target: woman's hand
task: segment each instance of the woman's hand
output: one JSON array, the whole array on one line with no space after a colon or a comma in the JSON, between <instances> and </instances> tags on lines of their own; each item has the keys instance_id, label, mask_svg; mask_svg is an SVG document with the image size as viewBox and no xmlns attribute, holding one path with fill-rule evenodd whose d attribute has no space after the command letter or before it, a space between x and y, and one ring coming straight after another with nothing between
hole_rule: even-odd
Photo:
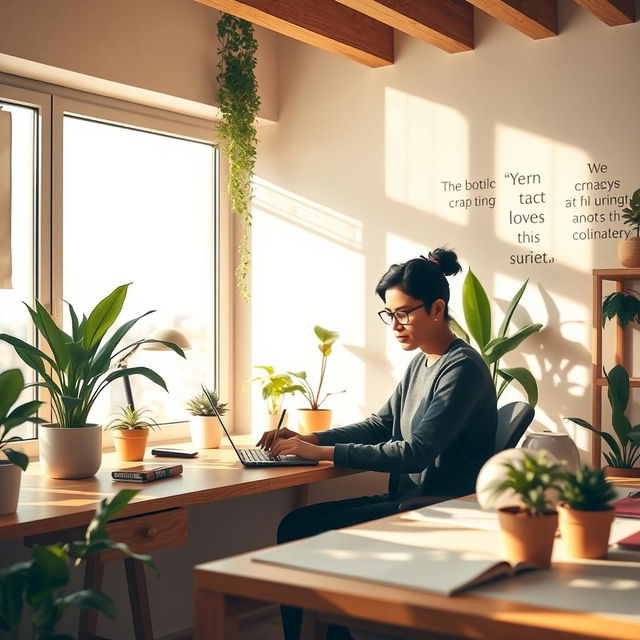
<instances>
[{"instance_id":1,"label":"woman's hand","mask_svg":"<svg viewBox=\"0 0 640 640\"><path fill-rule=\"evenodd\" d=\"M297 437L290 437L286 439L279 438L275 441L270 450L271 455L293 455L310 460L333 460L333 453L334 447L330 446L321 446L311 443L306 439L310 436L299 436Z\"/></svg>"},{"instance_id":2,"label":"woman's hand","mask_svg":"<svg viewBox=\"0 0 640 640\"><path fill-rule=\"evenodd\" d=\"M298 433L285 427L264 432L256 446L260 447L269 452L277 439L285 439L297 437L301 437Z\"/></svg>"}]
</instances>

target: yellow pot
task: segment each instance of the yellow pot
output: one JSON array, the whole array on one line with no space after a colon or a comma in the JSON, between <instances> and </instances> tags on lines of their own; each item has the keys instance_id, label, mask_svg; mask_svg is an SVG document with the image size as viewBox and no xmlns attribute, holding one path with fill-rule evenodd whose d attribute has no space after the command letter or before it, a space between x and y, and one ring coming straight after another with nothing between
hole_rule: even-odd
<instances>
[{"instance_id":1,"label":"yellow pot","mask_svg":"<svg viewBox=\"0 0 640 640\"><path fill-rule=\"evenodd\" d=\"M573 509L561 503L558 507L560 533L566 553L569 557L592 559L604 558L607 554L610 531L615 514L613 507L600 511L588 511Z\"/></svg>"},{"instance_id":2,"label":"yellow pot","mask_svg":"<svg viewBox=\"0 0 640 640\"><path fill-rule=\"evenodd\" d=\"M324 431L331 427L332 420L332 410L328 410L320 409L316 410L306 409L297 409L298 427L299 432L304 435L317 431Z\"/></svg>"},{"instance_id":3,"label":"yellow pot","mask_svg":"<svg viewBox=\"0 0 640 640\"><path fill-rule=\"evenodd\" d=\"M550 568L551 558L555 534L558 522L558 514L555 512L551 514L539 516L531 516L524 512L518 507L505 507L498 510L498 517L503 547L508 561L513 565L522 562L528 563L540 568Z\"/></svg>"},{"instance_id":4,"label":"yellow pot","mask_svg":"<svg viewBox=\"0 0 640 640\"><path fill-rule=\"evenodd\" d=\"M141 429L116 429L112 430L115 447L118 457L122 461L142 461L145 454L149 430L146 427Z\"/></svg>"}]
</instances>

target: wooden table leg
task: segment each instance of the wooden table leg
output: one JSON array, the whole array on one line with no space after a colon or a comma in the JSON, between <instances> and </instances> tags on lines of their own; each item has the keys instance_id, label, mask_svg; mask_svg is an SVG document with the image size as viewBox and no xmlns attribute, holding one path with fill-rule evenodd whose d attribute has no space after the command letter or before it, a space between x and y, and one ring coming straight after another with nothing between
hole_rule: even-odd
<instances>
[{"instance_id":1,"label":"wooden table leg","mask_svg":"<svg viewBox=\"0 0 640 640\"><path fill-rule=\"evenodd\" d=\"M125 558L124 560L134 631L135 640L153 640L153 635L151 617L150 613L146 581L143 562L131 558Z\"/></svg>"},{"instance_id":2,"label":"wooden table leg","mask_svg":"<svg viewBox=\"0 0 640 640\"><path fill-rule=\"evenodd\" d=\"M296 509L307 505L308 499L308 492L309 488L307 484L303 485L298 485L293 488L293 501L292 508Z\"/></svg>"},{"instance_id":3,"label":"wooden table leg","mask_svg":"<svg viewBox=\"0 0 640 640\"><path fill-rule=\"evenodd\" d=\"M84 588L101 591L104 572L104 564L100 561L99 557L94 556L88 558L85 565ZM95 637L97 625L98 610L82 608L80 612L78 630L78 640L91 640Z\"/></svg>"},{"instance_id":4,"label":"wooden table leg","mask_svg":"<svg viewBox=\"0 0 640 640\"><path fill-rule=\"evenodd\" d=\"M320 620L317 613L313 611L304 609L303 614L300 636L300 640L325 640L327 633L327 623Z\"/></svg>"},{"instance_id":5,"label":"wooden table leg","mask_svg":"<svg viewBox=\"0 0 640 640\"><path fill-rule=\"evenodd\" d=\"M221 593L197 588L194 598L194 640L238 640L238 630L237 619L230 615L227 598Z\"/></svg>"}]
</instances>

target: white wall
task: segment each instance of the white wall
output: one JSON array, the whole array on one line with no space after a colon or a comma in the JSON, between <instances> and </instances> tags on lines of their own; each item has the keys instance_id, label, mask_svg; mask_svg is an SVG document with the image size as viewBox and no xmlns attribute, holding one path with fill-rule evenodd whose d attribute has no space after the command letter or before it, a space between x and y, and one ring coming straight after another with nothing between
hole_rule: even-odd
<instances>
[{"instance_id":1,"label":"white wall","mask_svg":"<svg viewBox=\"0 0 640 640\"><path fill-rule=\"evenodd\" d=\"M281 109L278 125L261 132L254 226L253 305L242 307L239 322L251 331L252 343L243 335L236 361L237 407L248 406L251 395L253 416L247 410L238 422L255 425L262 407L258 393L242 383L250 377L250 364L269 364L285 369L305 368L317 377L318 359L312 328L316 322L342 332L341 345L331 357L327 390L348 387L348 393L332 401L340 424L380 408L402 371L406 358L375 314L382 304L372 294L377 280L392 261L403 261L445 243L457 249L465 267L470 264L494 301L495 327L499 326L505 305L526 277L531 279L516 326L532 320L544 323L546 328L505 361L508 366L527 365L539 382L538 425L576 433L562 416L590 417L591 268L616 266L616 240L573 240L574 231L620 229L621 223L573 224L573 214L618 211L620 207L606 206L589 206L566 208L567 199L580 196L574 184L592 179L586 163L605 163L609 169L601 178L621 181L610 193L620 197L640 187L637 153L639 143L637 63L640 53L640 24L610 28L570 0L560 0L560 36L536 42L476 10L477 50L452 56L413 38L398 35L396 65L373 70L283 37L280 47L279 86ZM450 207L450 200L495 195L496 207ZM510 264L512 254L545 253L555 261L547 264ZM452 314L461 316L460 291L464 275L452 279ZM506 173L539 174L540 184L512 185ZM509 224L509 213L544 215L544 223ZM496 180L495 189L465 191L464 181ZM460 192L443 192L443 180L464 183ZM590 439L581 431L575 435L585 458ZM543 204L520 204L520 194L541 200ZM539 234L539 242L518 233Z\"/></svg>"}]
</instances>

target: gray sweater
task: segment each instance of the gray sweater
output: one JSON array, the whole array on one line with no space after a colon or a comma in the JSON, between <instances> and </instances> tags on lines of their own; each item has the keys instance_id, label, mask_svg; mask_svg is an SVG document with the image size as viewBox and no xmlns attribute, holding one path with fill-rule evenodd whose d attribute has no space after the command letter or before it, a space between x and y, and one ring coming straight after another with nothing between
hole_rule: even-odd
<instances>
[{"instance_id":1,"label":"gray sweater","mask_svg":"<svg viewBox=\"0 0 640 640\"><path fill-rule=\"evenodd\" d=\"M489 369L478 352L461 339L455 339L444 354L429 367L425 353L420 352L411 362L404 376L391 397L379 412L358 423L317 433L319 445L334 445L334 463L339 466L390 473L389 499L400 500L421 495L457 496L474 492L478 470L493 453L497 421L496 396Z\"/></svg>"}]
</instances>

